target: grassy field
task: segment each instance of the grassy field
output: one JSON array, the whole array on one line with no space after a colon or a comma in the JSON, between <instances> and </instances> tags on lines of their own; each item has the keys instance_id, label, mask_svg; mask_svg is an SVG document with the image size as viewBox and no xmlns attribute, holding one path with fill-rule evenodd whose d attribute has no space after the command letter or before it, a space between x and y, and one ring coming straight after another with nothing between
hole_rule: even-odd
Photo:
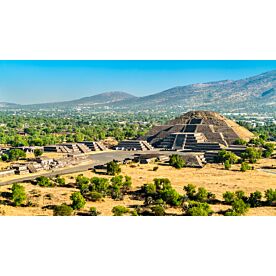
<instances>
[{"instance_id":1,"label":"grassy field","mask_svg":"<svg viewBox=\"0 0 276 276\"><path fill-rule=\"evenodd\" d=\"M127 175L131 176L133 185L132 190L136 190L144 184L151 182L155 178L170 178L173 187L180 193L183 193L183 186L189 184L193 184L199 187L204 187L209 191L216 194L218 199L222 199L222 194L226 191L244 190L247 195L251 192L258 190L263 192L269 188L276 189L276 174L266 172L259 170L263 167L275 166L275 159L263 159L254 165L255 171L239 172L239 165L235 165L228 171L224 170L222 165L212 164L207 164L203 169L185 168L178 170L166 165L158 165L158 170L153 172L153 168L157 164L139 165L122 165L122 175ZM70 204L70 196L72 192L77 191L77 189L72 187L64 187L44 188L27 183L23 184L28 194L28 199L35 205L32 207L15 207L10 204L4 205L7 200L1 195L0 215L52 215L53 213L51 206L63 203ZM116 201L106 197L103 202L87 202L86 206L80 212L85 213L93 206L104 215L112 215L111 209L117 205L123 205L131 208L135 205L143 205L142 201L132 200L129 196L125 196L124 200L120 201ZM276 216L276 207L259 207L250 209L247 215L262 216L269 215ZM75 183L74 179L79 173L64 176L66 183ZM216 213L221 210L225 210L229 207L225 205L213 205L212 208ZM180 208L171 208L166 211L169 213L181 214ZM96 176L92 171L86 171L81 173L88 177ZM10 191L11 186L0 187L0 193ZM110 178L109 176L100 175L100 177L105 177Z\"/></svg>"}]
</instances>

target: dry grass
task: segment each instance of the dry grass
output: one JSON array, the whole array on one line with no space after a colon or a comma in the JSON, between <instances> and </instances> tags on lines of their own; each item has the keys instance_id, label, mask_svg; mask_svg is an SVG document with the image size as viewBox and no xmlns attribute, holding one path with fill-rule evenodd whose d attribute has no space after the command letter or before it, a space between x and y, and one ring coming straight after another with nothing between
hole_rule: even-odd
<instances>
[{"instance_id":1,"label":"dry grass","mask_svg":"<svg viewBox=\"0 0 276 276\"><path fill-rule=\"evenodd\" d=\"M165 177L170 179L174 188L179 192L183 194L183 186L191 183L195 185L204 187L209 191L216 194L218 199L222 199L222 194L226 191L244 190L246 194L258 190L263 192L269 188L276 189L276 175L264 172L256 169L266 166L271 166L275 163L275 159L264 159L255 165L255 171L239 172L239 165L234 165L230 171L224 170L222 165L210 164L201 169L187 168L178 170L161 164L156 172L151 169L157 164L139 165L134 166L128 165L122 165L122 174L131 176L134 190L140 187L144 184L150 182L155 178ZM7 205L0 205L0 214L9 215L53 215L52 209L42 209L43 206L52 205L57 205L63 203L70 204L70 194L77 190L74 188L60 188L62 187L48 188L39 187L29 184L24 184L30 201L37 205L37 207L15 207ZM111 209L117 205L123 205L129 207L133 205L141 205L143 202L130 199L128 195L121 201L115 201L109 198L105 198L104 201L95 203L89 201L81 212L86 212L93 206L104 215L112 215ZM250 209L247 215L260 216L276 216L276 207L260 207ZM221 205L213 205L212 208L215 212L222 210L226 210L229 206ZM74 182L74 179L79 173L64 176L67 183ZM85 171L82 174L90 178L97 175L90 171ZM166 211L169 213L181 213L180 209L171 208ZM12 186L0 187L0 192L7 191ZM47 194L52 194L52 199L47 199ZM110 178L109 176L101 175L96 176Z\"/></svg>"}]
</instances>

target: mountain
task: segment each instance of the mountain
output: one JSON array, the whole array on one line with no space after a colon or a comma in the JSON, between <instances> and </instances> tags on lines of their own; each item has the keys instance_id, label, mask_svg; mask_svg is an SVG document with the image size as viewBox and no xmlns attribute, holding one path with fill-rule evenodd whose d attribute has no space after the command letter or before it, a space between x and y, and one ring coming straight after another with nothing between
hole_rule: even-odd
<instances>
[{"instance_id":1,"label":"mountain","mask_svg":"<svg viewBox=\"0 0 276 276\"><path fill-rule=\"evenodd\" d=\"M113 92L107 92L88 97L81 98L76 100L60 102L48 103L39 104L35 104L23 106L21 107L34 108L67 108L88 107L96 107L100 105L107 105L124 100L135 99L136 97L128 93L124 92L115 91Z\"/></svg>"},{"instance_id":2,"label":"mountain","mask_svg":"<svg viewBox=\"0 0 276 276\"><path fill-rule=\"evenodd\" d=\"M141 97L136 97L130 94L123 92L109 92L100 94L71 101L29 105L16 105L2 104L6 108L39 109L64 108L68 109L75 108L85 108L99 111L107 108L122 111L143 111L160 112L173 110L183 112L183 110L211 110L219 112L271 112L275 113L276 107L276 70L240 80L224 80L205 83L200 83L175 87L152 95Z\"/></svg>"},{"instance_id":3,"label":"mountain","mask_svg":"<svg viewBox=\"0 0 276 276\"><path fill-rule=\"evenodd\" d=\"M116 108L149 109L157 108L158 110L163 109L181 109L194 110L203 109L229 112L256 111L268 111L275 112L276 106L276 70L268 72L252 77L235 81L227 80L205 83L201 83L184 86L180 86L169 89L159 93L143 97L133 100L115 103L112 107Z\"/></svg>"},{"instance_id":4,"label":"mountain","mask_svg":"<svg viewBox=\"0 0 276 276\"><path fill-rule=\"evenodd\" d=\"M12 108L18 106L17 104L4 102L0 102L0 108L4 108L2 109L7 108Z\"/></svg>"}]
</instances>

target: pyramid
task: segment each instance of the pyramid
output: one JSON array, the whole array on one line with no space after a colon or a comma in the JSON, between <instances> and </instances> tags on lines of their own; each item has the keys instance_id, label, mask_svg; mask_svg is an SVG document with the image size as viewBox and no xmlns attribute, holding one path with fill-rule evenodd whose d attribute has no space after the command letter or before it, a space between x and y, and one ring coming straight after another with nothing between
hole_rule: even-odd
<instances>
[{"instance_id":1,"label":"pyramid","mask_svg":"<svg viewBox=\"0 0 276 276\"><path fill-rule=\"evenodd\" d=\"M191 111L184 114L179 117L168 122L164 125L160 125L153 127L143 139L149 142L152 146L169 150L179 150L202 151L219 150L223 148L227 148L233 145L234 141L238 139L248 140L254 137L252 133L243 127L240 126L232 120L230 120L218 113L210 111Z\"/></svg>"}]
</instances>

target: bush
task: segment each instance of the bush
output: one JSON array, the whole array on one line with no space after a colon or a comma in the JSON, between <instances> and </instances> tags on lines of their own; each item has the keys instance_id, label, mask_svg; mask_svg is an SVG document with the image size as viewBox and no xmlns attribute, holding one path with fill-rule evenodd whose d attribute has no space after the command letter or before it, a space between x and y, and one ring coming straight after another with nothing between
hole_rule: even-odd
<instances>
[{"instance_id":1,"label":"bush","mask_svg":"<svg viewBox=\"0 0 276 276\"><path fill-rule=\"evenodd\" d=\"M85 177L82 175L78 175L76 178L76 183L79 188L82 184L88 184L90 183L90 179L86 177Z\"/></svg>"},{"instance_id":2,"label":"bush","mask_svg":"<svg viewBox=\"0 0 276 276\"><path fill-rule=\"evenodd\" d=\"M208 192L205 188L201 187L200 188L199 186L198 191L195 195L194 198L195 200L200 202L204 202L208 200Z\"/></svg>"},{"instance_id":3,"label":"bush","mask_svg":"<svg viewBox=\"0 0 276 276\"><path fill-rule=\"evenodd\" d=\"M192 184L188 184L187 186L183 186L185 187L183 188L186 193L186 196L189 198L187 199L193 200L195 198L196 190L196 186Z\"/></svg>"},{"instance_id":4,"label":"bush","mask_svg":"<svg viewBox=\"0 0 276 276\"><path fill-rule=\"evenodd\" d=\"M239 157L235 154L232 152L224 150L220 150L218 153L218 157L217 158L218 162L223 163L225 163L228 159L228 161L230 164L234 164L238 162Z\"/></svg>"},{"instance_id":5,"label":"bush","mask_svg":"<svg viewBox=\"0 0 276 276\"><path fill-rule=\"evenodd\" d=\"M121 171L120 165L114 160L108 163L107 164L107 174L110 175L116 175L120 173Z\"/></svg>"},{"instance_id":6,"label":"bush","mask_svg":"<svg viewBox=\"0 0 276 276\"><path fill-rule=\"evenodd\" d=\"M274 144L272 143L266 143L264 146L265 149L262 154L263 157L268 158L271 156L274 150Z\"/></svg>"},{"instance_id":7,"label":"bush","mask_svg":"<svg viewBox=\"0 0 276 276\"><path fill-rule=\"evenodd\" d=\"M180 155L174 154L170 156L170 158L169 162L170 166L171 166L178 169L183 168L185 166L185 162L183 158Z\"/></svg>"},{"instance_id":8,"label":"bush","mask_svg":"<svg viewBox=\"0 0 276 276\"><path fill-rule=\"evenodd\" d=\"M44 176L41 176L37 178L36 177L37 185L44 187L52 187L53 185L53 184L50 180L50 179Z\"/></svg>"},{"instance_id":9,"label":"bush","mask_svg":"<svg viewBox=\"0 0 276 276\"><path fill-rule=\"evenodd\" d=\"M96 216L100 215L100 212L97 211L96 207L91 207L89 211L89 215L92 216Z\"/></svg>"},{"instance_id":10,"label":"bush","mask_svg":"<svg viewBox=\"0 0 276 276\"><path fill-rule=\"evenodd\" d=\"M261 201L262 197L262 193L260 191L256 191L252 193L251 193L248 199L248 203L250 204L250 207L258 207L262 205Z\"/></svg>"},{"instance_id":11,"label":"bush","mask_svg":"<svg viewBox=\"0 0 276 276\"><path fill-rule=\"evenodd\" d=\"M40 149L34 149L34 156L37 157L41 156L43 153L44 152Z\"/></svg>"},{"instance_id":12,"label":"bush","mask_svg":"<svg viewBox=\"0 0 276 276\"><path fill-rule=\"evenodd\" d=\"M244 172L248 170L251 170L252 169L250 165L246 162L242 162L241 164L240 171Z\"/></svg>"},{"instance_id":13,"label":"bush","mask_svg":"<svg viewBox=\"0 0 276 276\"><path fill-rule=\"evenodd\" d=\"M240 139L236 139L233 143L235 145L245 145L248 143L244 140L239 138Z\"/></svg>"},{"instance_id":14,"label":"bush","mask_svg":"<svg viewBox=\"0 0 276 276\"><path fill-rule=\"evenodd\" d=\"M247 204L241 199L235 199L232 203L232 209L228 210L225 215L228 216L237 216L244 215L248 210L250 206Z\"/></svg>"},{"instance_id":15,"label":"bush","mask_svg":"<svg viewBox=\"0 0 276 276\"><path fill-rule=\"evenodd\" d=\"M229 204L233 204L232 203L235 199L235 193L233 192L227 191L223 194L223 198L225 202L225 203Z\"/></svg>"},{"instance_id":16,"label":"bush","mask_svg":"<svg viewBox=\"0 0 276 276\"><path fill-rule=\"evenodd\" d=\"M72 201L72 207L74 210L78 210L84 207L86 203L85 199L84 198L80 192L74 192L70 197L70 198Z\"/></svg>"},{"instance_id":17,"label":"bush","mask_svg":"<svg viewBox=\"0 0 276 276\"><path fill-rule=\"evenodd\" d=\"M102 195L101 193L95 192L91 192L87 193L85 197L86 197L86 199L93 202L100 201L101 201L103 196Z\"/></svg>"},{"instance_id":18,"label":"bush","mask_svg":"<svg viewBox=\"0 0 276 276\"><path fill-rule=\"evenodd\" d=\"M151 210L154 216L165 216L166 212L165 214L165 209L161 206L160 205L156 205L156 206L151 207Z\"/></svg>"},{"instance_id":19,"label":"bush","mask_svg":"<svg viewBox=\"0 0 276 276\"><path fill-rule=\"evenodd\" d=\"M114 216L121 216L129 212L129 209L127 207L123 206L116 206L112 208L112 212Z\"/></svg>"},{"instance_id":20,"label":"bush","mask_svg":"<svg viewBox=\"0 0 276 276\"><path fill-rule=\"evenodd\" d=\"M262 150L258 148L251 147L247 147L245 151L241 154L241 158L244 160L242 161L249 160L250 163L256 163L258 159L260 159L262 155Z\"/></svg>"},{"instance_id":21,"label":"bush","mask_svg":"<svg viewBox=\"0 0 276 276\"><path fill-rule=\"evenodd\" d=\"M275 190L271 189L269 189L265 191L265 195L266 201L268 205L273 205L276 201L276 188Z\"/></svg>"},{"instance_id":22,"label":"bush","mask_svg":"<svg viewBox=\"0 0 276 276\"><path fill-rule=\"evenodd\" d=\"M73 212L73 208L65 204L60 204L62 205L58 205L54 207L54 211L53 215L56 216L71 216Z\"/></svg>"},{"instance_id":23,"label":"bush","mask_svg":"<svg viewBox=\"0 0 276 276\"><path fill-rule=\"evenodd\" d=\"M65 178L57 177L56 179L56 183L59 185L64 186L65 184Z\"/></svg>"},{"instance_id":24,"label":"bush","mask_svg":"<svg viewBox=\"0 0 276 276\"><path fill-rule=\"evenodd\" d=\"M230 164L229 160L227 160L224 162L224 166L225 170L230 170L231 166L231 162Z\"/></svg>"},{"instance_id":25,"label":"bush","mask_svg":"<svg viewBox=\"0 0 276 276\"><path fill-rule=\"evenodd\" d=\"M25 188L21 185L15 183L14 185L13 183L12 190L12 199L13 201L16 206L20 206L26 199L27 198L25 190Z\"/></svg>"},{"instance_id":26,"label":"bush","mask_svg":"<svg viewBox=\"0 0 276 276\"><path fill-rule=\"evenodd\" d=\"M213 212L209 205L210 204L193 201L189 201L188 204L187 208L185 210L186 215L191 216L208 216L212 214Z\"/></svg>"},{"instance_id":27,"label":"bush","mask_svg":"<svg viewBox=\"0 0 276 276\"><path fill-rule=\"evenodd\" d=\"M26 158L26 154L23 150L19 149L12 149L8 152L9 160L10 161L16 161L22 158Z\"/></svg>"},{"instance_id":28,"label":"bush","mask_svg":"<svg viewBox=\"0 0 276 276\"><path fill-rule=\"evenodd\" d=\"M9 160L9 156L7 154L4 154L1 156L1 160L5 162Z\"/></svg>"},{"instance_id":29,"label":"bush","mask_svg":"<svg viewBox=\"0 0 276 276\"><path fill-rule=\"evenodd\" d=\"M109 184L109 180L105 178L95 177L94 177L90 179L91 184L89 188L90 191L95 191L102 194L102 195L106 195L107 191L108 193Z\"/></svg>"}]
</instances>

